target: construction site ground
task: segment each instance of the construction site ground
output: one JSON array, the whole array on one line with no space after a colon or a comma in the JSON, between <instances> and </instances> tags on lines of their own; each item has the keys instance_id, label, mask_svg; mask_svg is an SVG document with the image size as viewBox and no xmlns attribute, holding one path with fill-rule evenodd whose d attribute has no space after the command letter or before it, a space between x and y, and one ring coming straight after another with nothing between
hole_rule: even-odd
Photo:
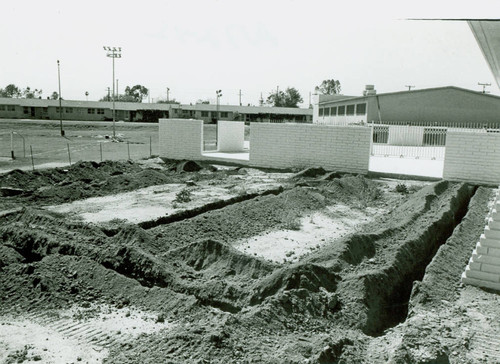
<instances>
[{"instance_id":1,"label":"construction site ground","mask_svg":"<svg viewBox=\"0 0 500 364\"><path fill-rule=\"evenodd\" d=\"M67 167L31 171L13 170L0 176L0 363L10 363L362 363L500 363L500 297L497 293L461 285L460 278L483 227L494 189L447 181L431 182L376 178L310 169L304 171L282 172L149 158L139 161L79 162Z\"/></svg>"}]
</instances>

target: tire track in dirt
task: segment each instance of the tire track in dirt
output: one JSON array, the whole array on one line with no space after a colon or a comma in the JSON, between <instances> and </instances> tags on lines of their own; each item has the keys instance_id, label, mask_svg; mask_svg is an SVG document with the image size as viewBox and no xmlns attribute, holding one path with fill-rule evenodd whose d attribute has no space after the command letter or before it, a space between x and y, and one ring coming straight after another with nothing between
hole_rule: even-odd
<instances>
[{"instance_id":1,"label":"tire track in dirt","mask_svg":"<svg viewBox=\"0 0 500 364\"><path fill-rule=\"evenodd\" d=\"M15 348L24 346L30 348L32 357L39 357L50 362L68 361L67 356L73 355L78 361L89 362L98 362L108 355L108 350L116 345L121 345L134 340L137 336L171 328L172 324L158 321L153 314L133 309L116 309L106 305L93 305L89 308L74 307L68 310L33 312L21 315L0 317L2 328L2 335L0 335L0 344L6 348L6 352L14 352Z\"/></svg>"}]
</instances>

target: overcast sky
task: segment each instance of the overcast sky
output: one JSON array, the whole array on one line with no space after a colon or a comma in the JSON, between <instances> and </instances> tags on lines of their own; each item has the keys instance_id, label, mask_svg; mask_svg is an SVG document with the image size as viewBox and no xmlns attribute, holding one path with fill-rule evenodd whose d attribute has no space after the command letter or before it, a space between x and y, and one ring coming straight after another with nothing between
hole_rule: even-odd
<instances>
[{"instance_id":1,"label":"overcast sky","mask_svg":"<svg viewBox=\"0 0 500 364\"><path fill-rule=\"evenodd\" d=\"M497 0L467 1L388 1L337 1L251 0L104 1L87 0L83 1L7 1L2 6L0 66L0 88L12 83L20 87L42 88L44 99L57 89L57 60L61 61L61 83L63 99L85 99L85 91L89 92L89 100L97 100L106 94L106 88L112 86L112 60L106 56L103 46L122 46L122 56L115 64L120 94L128 86L139 84L149 87L151 99L166 98L166 89L170 87L170 97L186 104L201 99L214 101L217 88L222 90L221 104L237 104L240 88L242 93L242 104L258 105L260 94L266 99L272 90L295 86L301 94L307 107L310 92L325 79L335 78L341 82L343 95L360 95L366 84L374 84L378 93L404 90L406 84L421 88L452 85L481 91L478 82L491 83L490 92L499 94L498 87L466 22L412 21L406 18L491 18L500 8Z\"/></svg>"}]
</instances>

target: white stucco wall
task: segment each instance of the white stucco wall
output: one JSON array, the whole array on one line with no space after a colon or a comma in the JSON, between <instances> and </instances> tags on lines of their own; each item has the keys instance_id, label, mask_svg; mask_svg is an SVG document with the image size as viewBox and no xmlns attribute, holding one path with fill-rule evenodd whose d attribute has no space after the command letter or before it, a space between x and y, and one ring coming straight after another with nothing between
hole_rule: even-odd
<instances>
[{"instance_id":1,"label":"white stucco wall","mask_svg":"<svg viewBox=\"0 0 500 364\"><path fill-rule=\"evenodd\" d=\"M242 152L244 149L244 140L245 126L244 122L230 121L224 121L218 120L218 130L217 134L218 146L218 152Z\"/></svg>"}]
</instances>

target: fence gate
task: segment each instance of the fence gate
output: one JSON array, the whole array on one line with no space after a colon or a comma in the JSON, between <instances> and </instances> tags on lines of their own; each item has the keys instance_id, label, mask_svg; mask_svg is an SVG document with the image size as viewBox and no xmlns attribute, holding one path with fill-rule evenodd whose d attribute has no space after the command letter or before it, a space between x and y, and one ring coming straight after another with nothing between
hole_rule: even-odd
<instances>
[{"instance_id":1,"label":"fence gate","mask_svg":"<svg viewBox=\"0 0 500 364\"><path fill-rule=\"evenodd\" d=\"M453 123L421 122L423 123L387 122L372 122L373 135L372 140L371 155L374 156L406 158L440 160L444 160L445 153L446 135L448 130L455 130L476 132L480 131L485 132L498 131L498 129L490 129L491 125L474 123L465 123L461 124Z\"/></svg>"}]
</instances>

